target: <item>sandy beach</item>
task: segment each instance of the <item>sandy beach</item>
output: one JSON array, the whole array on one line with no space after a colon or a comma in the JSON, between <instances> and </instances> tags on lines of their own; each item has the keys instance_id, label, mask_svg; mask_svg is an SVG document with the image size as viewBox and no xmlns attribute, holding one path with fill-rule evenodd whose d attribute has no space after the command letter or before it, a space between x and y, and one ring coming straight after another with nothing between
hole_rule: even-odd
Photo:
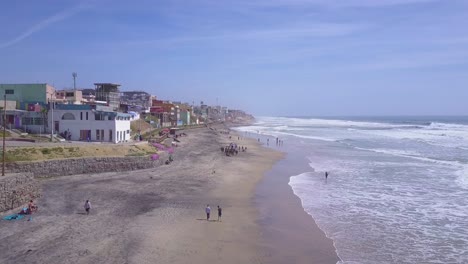
<instances>
[{"instance_id":1,"label":"sandy beach","mask_svg":"<svg viewBox=\"0 0 468 264\"><path fill-rule=\"evenodd\" d=\"M129 172L66 176L42 181L43 195L37 202L40 211L29 221L0 221L0 263L6 263L233 263L272 263L271 244L267 248L258 210L254 201L257 184L276 162L282 158L282 153L261 146L254 140L221 134L204 128L187 131L187 137L182 137L174 155L175 162L154 169ZM226 157L219 148L232 142L248 148L247 152L240 152L237 156ZM83 204L87 198L91 201L92 207L90 215L84 213ZM208 203L212 210L211 221L207 221L204 209ZM223 207L222 221L217 222L216 205ZM281 254L281 250L292 252L287 249L279 249L276 254ZM295 204L294 210L300 210L300 205ZM328 258L329 263L333 263L334 258ZM300 264L304 258L298 258Z\"/></svg>"}]
</instances>

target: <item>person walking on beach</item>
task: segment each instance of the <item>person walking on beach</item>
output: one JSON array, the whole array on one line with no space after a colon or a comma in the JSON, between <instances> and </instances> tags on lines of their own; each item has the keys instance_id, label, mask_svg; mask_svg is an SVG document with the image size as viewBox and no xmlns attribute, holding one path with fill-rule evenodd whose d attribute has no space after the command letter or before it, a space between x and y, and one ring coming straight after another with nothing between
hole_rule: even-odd
<instances>
[{"instance_id":1,"label":"person walking on beach","mask_svg":"<svg viewBox=\"0 0 468 264\"><path fill-rule=\"evenodd\" d=\"M222 209L218 204L217 208L218 212L218 223L220 221L222 214Z\"/></svg>"},{"instance_id":2,"label":"person walking on beach","mask_svg":"<svg viewBox=\"0 0 468 264\"><path fill-rule=\"evenodd\" d=\"M86 200L85 204L84 205L85 210L87 215L89 215L90 209L91 209L91 205L89 201L90 200Z\"/></svg>"},{"instance_id":3,"label":"person walking on beach","mask_svg":"<svg viewBox=\"0 0 468 264\"><path fill-rule=\"evenodd\" d=\"M205 209L206 214L207 218L207 222L208 220L209 222L210 216L211 209L209 205L207 205L207 207Z\"/></svg>"}]
</instances>

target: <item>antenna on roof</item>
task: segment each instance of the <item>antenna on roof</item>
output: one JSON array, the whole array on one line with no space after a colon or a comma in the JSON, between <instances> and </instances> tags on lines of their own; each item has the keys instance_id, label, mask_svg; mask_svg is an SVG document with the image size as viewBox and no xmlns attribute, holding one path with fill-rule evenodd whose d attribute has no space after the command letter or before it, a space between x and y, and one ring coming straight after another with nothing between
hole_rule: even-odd
<instances>
[{"instance_id":1,"label":"antenna on roof","mask_svg":"<svg viewBox=\"0 0 468 264\"><path fill-rule=\"evenodd\" d=\"M75 72L73 72L72 75L74 83L74 90L76 90L76 81L77 73Z\"/></svg>"}]
</instances>

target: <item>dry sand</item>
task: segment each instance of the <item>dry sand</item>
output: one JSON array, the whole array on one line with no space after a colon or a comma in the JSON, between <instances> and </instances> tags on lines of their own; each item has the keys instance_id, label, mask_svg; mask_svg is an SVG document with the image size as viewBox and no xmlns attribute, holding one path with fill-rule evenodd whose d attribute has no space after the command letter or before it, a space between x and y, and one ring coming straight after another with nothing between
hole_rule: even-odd
<instances>
[{"instance_id":1,"label":"dry sand","mask_svg":"<svg viewBox=\"0 0 468 264\"><path fill-rule=\"evenodd\" d=\"M164 165L156 169L119 173L66 176L42 181L43 197L38 201L39 211L30 223L26 219L12 222L0 220L0 263L179 263L284 263L335 263L337 258L330 247L316 249L311 243L329 243L322 233L304 213L297 200L282 199L284 194L278 193L277 203L288 203L286 215L299 215L299 220L275 225L289 234L284 243L275 243L270 239L283 240L268 235L262 225L261 215L255 206L256 186L263 176L284 154L259 146L256 140L231 137L205 128L186 131L188 136L182 137L174 155L175 161L169 165ZM226 157L219 148L231 142L248 147L248 151L233 157ZM204 210L208 203L212 209L212 221L217 219L216 205L223 207L222 222L207 221ZM86 199L90 199L93 208L90 215L85 215L83 206Z\"/></svg>"},{"instance_id":2,"label":"dry sand","mask_svg":"<svg viewBox=\"0 0 468 264\"><path fill-rule=\"evenodd\" d=\"M231 142L226 135L217 134L207 129L197 129L188 131L188 137L181 138L181 142L174 155L175 162L156 169L130 172L67 176L43 181L43 197L38 201L39 211L30 222L23 220L10 222L0 221L0 263L214 263L262 263L262 252L258 248L260 236L256 220L256 210L251 204L256 184L267 170L280 158L281 154L261 147L251 140L231 140L236 143L248 147L248 151L233 157L227 157L221 153L220 147ZM215 220L217 204L223 208L222 222L206 221L204 209L209 203ZM84 215L83 204L89 198L93 207L90 215Z\"/></svg>"}]
</instances>

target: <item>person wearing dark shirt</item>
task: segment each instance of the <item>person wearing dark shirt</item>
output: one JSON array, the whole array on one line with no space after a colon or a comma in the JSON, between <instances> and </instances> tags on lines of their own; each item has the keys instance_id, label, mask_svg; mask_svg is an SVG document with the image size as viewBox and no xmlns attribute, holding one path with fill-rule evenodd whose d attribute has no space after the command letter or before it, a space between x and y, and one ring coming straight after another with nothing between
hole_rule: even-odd
<instances>
[{"instance_id":1,"label":"person wearing dark shirt","mask_svg":"<svg viewBox=\"0 0 468 264\"><path fill-rule=\"evenodd\" d=\"M218 212L218 221L220 221L222 214L222 209L219 205L217 206Z\"/></svg>"}]
</instances>

